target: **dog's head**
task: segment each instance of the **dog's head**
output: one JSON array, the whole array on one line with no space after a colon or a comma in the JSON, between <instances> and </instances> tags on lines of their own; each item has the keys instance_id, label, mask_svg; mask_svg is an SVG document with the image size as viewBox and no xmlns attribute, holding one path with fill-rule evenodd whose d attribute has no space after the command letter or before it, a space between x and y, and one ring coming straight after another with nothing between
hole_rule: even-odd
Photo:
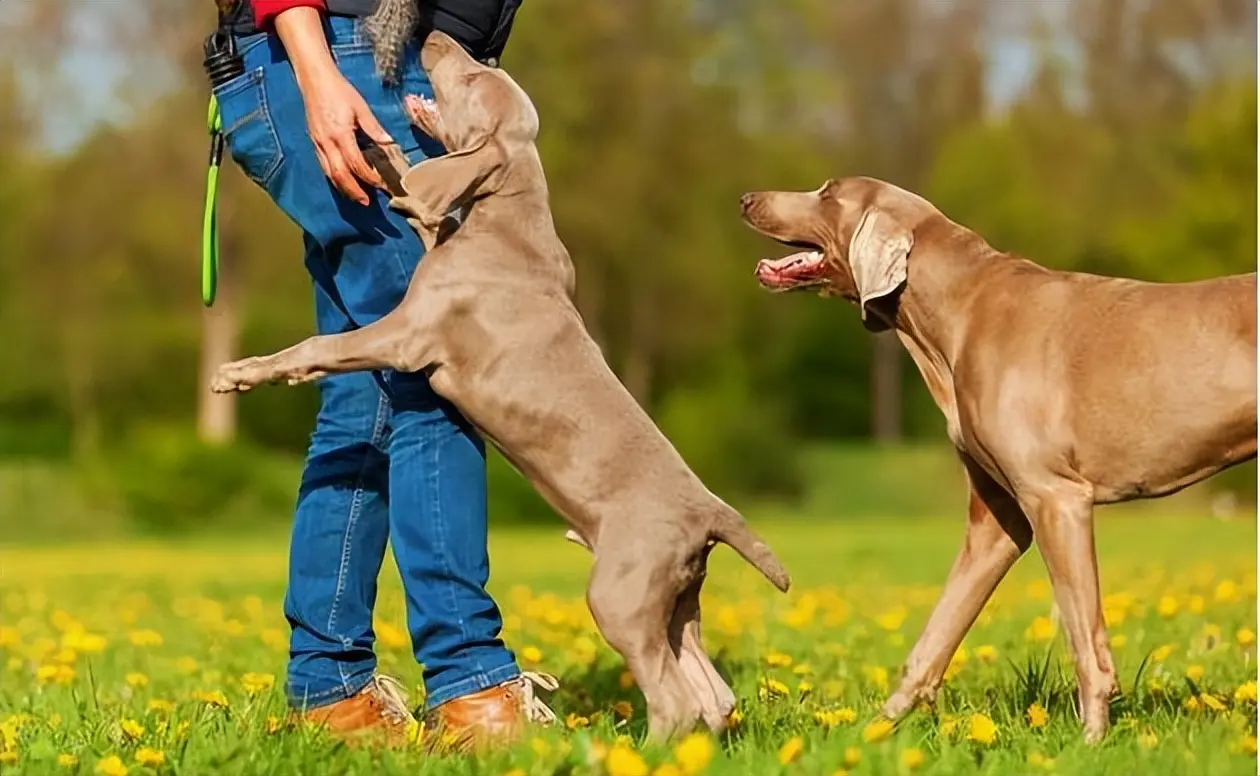
<instances>
[{"instance_id":1,"label":"dog's head","mask_svg":"<svg viewBox=\"0 0 1260 776\"><path fill-rule=\"evenodd\" d=\"M907 279L907 262L914 245L914 228L936 210L923 199L891 184L864 176L829 180L813 192L767 191L744 194L740 202L743 219L760 233L800 250L784 258L760 260L755 271L761 286L776 291L814 289L822 293L839 295L859 305L865 327L876 332L892 327L896 304L891 304Z\"/></svg>"},{"instance_id":2,"label":"dog's head","mask_svg":"<svg viewBox=\"0 0 1260 776\"><path fill-rule=\"evenodd\" d=\"M413 122L447 149L447 154L414 166L401 179L413 209L423 214L442 214L469 201L498 192L504 184L512 160L532 150L539 128L538 114L528 95L505 71L476 62L457 41L440 31L429 32L419 55L433 89L433 99L410 95L405 100Z\"/></svg>"}]
</instances>

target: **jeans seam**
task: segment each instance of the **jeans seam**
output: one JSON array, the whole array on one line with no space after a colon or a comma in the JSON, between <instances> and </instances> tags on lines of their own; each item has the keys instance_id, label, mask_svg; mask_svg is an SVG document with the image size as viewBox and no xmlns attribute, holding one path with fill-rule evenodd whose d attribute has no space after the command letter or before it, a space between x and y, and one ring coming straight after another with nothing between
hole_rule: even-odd
<instances>
[{"instance_id":1,"label":"jeans seam","mask_svg":"<svg viewBox=\"0 0 1260 776\"><path fill-rule=\"evenodd\" d=\"M365 456L358 475L352 497L345 531L343 535L343 543L337 578L337 584L330 610L327 628L330 634L336 634L336 620L347 576L354 532L357 526L364 493L364 482L370 461L369 457ZM384 423L381 401L378 397L378 405L374 420L372 435L372 444L377 445ZM341 690L350 693L348 676L344 665L339 662L337 668L342 683ZM350 646L345 638L338 635L341 646L344 650Z\"/></svg>"},{"instance_id":2,"label":"jeans seam","mask_svg":"<svg viewBox=\"0 0 1260 776\"><path fill-rule=\"evenodd\" d=\"M352 686L343 681L342 685L315 692L305 692L300 696L286 690L287 702L292 707L311 707L313 701L315 706L325 705L352 697L362 690L371 680L370 675L357 686Z\"/></svg>"}]
</instances>

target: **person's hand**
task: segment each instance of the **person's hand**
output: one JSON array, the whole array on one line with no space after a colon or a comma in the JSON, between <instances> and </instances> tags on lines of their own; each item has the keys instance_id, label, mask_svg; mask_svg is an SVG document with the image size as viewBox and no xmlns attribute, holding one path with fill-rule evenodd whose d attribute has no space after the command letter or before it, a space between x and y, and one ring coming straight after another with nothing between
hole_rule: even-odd
<instances>
[{"instance_id":1,"label":"person's hand","mask_svg":"<svg viewBox=\"0 0 1260 776\"><path fill-rule=\"evenodd\" d=\"M389 144L394 141L381 126L362 97L337 68L325 38L320 11L311 7L294 7L276 15L274 28L289 56L305 106L309 132L322 170L337 188L349 198L365 206L372 201L358 181L363 181L378 188L385 188L378 173L366 162L357 142L356 130L361 130L377 144Z\"/></svg>"},{"instance_id":2,"label":"person's hand","mask_svg":"<svg viewBox=\"0 0 1260 776\"><path fill-rule=\"evenodd\" d=\"M337 188L348 197L362 205L369 205L370 199L358 181L363 181L377 188L385 188L380 175L367 163L357 143L356 129L360 129L372 140L381 145L392 143L392 139L375 118L363 97L340 73L329 71L306 83L302 91L306 109L309 134L314 144L321 168Z\"/></svg>"}]
</instances>

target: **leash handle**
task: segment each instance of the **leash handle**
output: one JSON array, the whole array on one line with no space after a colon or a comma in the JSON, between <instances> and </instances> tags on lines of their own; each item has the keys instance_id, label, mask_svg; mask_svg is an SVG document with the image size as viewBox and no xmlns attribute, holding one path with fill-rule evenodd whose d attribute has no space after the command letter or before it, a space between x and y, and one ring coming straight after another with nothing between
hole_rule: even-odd
<instances>
[{"instance_id":1,"label":"leash handle","mask_svg":"<svg viewBox=\"0 0 1260 776\"><path fill-rule=\"evenodd\" d=\"M207 129L211 136L210 156L207 171L203 224L201 275L201 294L204 307L211 307L216 297L219 271L219 240L217 218L217 199L218 175L221 165L225 142L222 132L221 119L217 98L212 94L209 101L207 116Z\"/></svg>"}]
</instances>

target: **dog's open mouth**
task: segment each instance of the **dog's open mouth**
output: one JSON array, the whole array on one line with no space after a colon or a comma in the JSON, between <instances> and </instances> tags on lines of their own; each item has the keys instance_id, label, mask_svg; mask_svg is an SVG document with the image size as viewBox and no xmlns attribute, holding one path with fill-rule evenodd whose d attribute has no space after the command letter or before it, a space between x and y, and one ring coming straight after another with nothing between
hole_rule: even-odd
<instances>
[{"instance_id":1,"label":"dog's open mouth","mask_svg":"<svg viewBox=\"0 0 1260 776\"><path fill-rule=\"evenodd\" d=\"M828 268L824 253L818 250L806 250L778 259L764 259L758 262L755 272L758 281L764 288L782 291L820 285L826 283Z\"/></svg>"}]
</instances>

